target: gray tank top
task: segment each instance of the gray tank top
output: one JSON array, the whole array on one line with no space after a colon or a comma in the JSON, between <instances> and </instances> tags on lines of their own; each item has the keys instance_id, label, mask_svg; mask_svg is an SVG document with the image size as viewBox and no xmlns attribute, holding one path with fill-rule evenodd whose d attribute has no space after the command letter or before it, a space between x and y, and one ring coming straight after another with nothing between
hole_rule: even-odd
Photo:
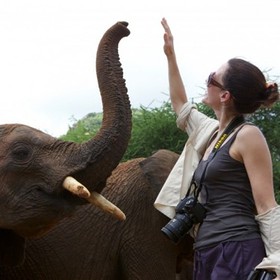
<instances>
[{"instance_id":1,"label":"gray tank top","mask_svg":"<svg viewBox=\"0 0 280 280\"><path fill-rule=\"evenodd\" d=\"M207 210L206 216L199 228L194 247L196 249L201 249L213 246L225 241L239 241L258 238L261 238L258 225L254 218L255 212L255 206L252 194L251 186L249 180L244 164L232 158L229 154L229 150L237 135L238 130L217 152L214 158L201 161L195 171L194 178L198 185L199 185L202 174L208 160L210 161L207 167L203 181L203 187L201 191L201 202Z\"/></svg>"}]
</instances>

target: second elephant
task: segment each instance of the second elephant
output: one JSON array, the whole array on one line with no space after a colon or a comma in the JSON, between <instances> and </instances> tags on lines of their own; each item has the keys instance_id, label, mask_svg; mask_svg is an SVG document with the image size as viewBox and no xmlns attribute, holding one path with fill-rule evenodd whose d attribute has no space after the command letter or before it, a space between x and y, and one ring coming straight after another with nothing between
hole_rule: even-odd
<instances>
[{"instance_id":1,"label":"second elephant","mask_svg":"<svg viewBox=\"0 0 280 280\"><path fill-rule=\"evenodd\" d=\"M178 261L182 260L185 266L189 265L189 269L185 270L181 279L191 279L192 239L188 237L183 244L175 245L163 235L160 229L170 220L153 208L153 202L176 161L178 157L175 153L164 150L160 150L152 156L146 159L135 159L119 165L108 180L107 185L102 194L119 206L125 213L127 217L126 222L118 221L90 205L84 206L76 212L74 216L61 221L56 227L45 236L35 240L29 240L26 245L26 254L24 264L15 268L0 267L0 278L7 280L22 279L47 280L51 279L68 280L118 280L123 279L138 280L166 280L176 279L176 271L179 267Z\"/></svg>"}]
</instances>

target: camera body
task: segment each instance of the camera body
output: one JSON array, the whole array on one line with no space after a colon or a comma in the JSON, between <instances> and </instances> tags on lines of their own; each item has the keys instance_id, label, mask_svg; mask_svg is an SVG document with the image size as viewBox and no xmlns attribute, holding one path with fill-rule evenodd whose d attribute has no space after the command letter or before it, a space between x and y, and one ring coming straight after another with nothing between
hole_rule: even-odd
<instances>
[{"instance_id":1,"label":"camera body","mask_svg":"<svg viewBox=\"0 0 280 280\"><path fill-rule=\"evenodd\" d=\"M206 209L199 203L195 197L191 196L187 196L182 199L176 207L175 212L176 212L175 217L166 224L161 230L166 236L174 242L177 243L188 233L195 223L196 224L202 222L206 215Z\"/></svg>"}]
</instances>

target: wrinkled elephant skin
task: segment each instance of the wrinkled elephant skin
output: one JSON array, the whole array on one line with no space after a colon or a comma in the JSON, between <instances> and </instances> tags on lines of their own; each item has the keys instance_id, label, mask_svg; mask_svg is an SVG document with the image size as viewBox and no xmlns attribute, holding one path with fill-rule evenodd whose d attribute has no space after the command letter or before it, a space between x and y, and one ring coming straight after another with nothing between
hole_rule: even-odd
<instances>
[{"instance_id":1,"label":"wrinkled elephant skin","mask_svg":"<svg viewBox=\"0 0 280 280\"><path fill-rule=\"evenodd\" d=\"M170 220L153 208L153 203L168 174L178 158L176 154L164 150L160 150L152 156L146 159L137 159L122 163L114 170L103 191L103 195L122 208L128 217L125 222L118 221L98 210L90 205L84 206L71 218L62 221L46 235L36 240L29 240L26 245L26 259L24 264L15 268L0 268L0 279L13 280L17 279L26 280L34 279L39 280L57 279L62 280L76 280L80 279L93 280L147 280L175 280L176 271L180 266L177 262L177 258L185 267L188 260L192 261L192 239L186 239L184 244L175 245L159 230ZM181 272L185 278L176 278L177 279L191 279L191 264L188 271Z\"/></svg>"}]
</instances>

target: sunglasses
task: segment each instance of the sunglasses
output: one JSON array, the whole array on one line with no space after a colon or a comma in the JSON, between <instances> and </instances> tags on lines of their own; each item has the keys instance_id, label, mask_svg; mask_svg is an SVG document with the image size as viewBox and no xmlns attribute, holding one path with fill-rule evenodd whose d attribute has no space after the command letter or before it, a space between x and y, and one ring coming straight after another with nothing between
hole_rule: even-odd
<instances>
[{"instance_id":1,"label":"sunglasses","mask_svg":"<svg viewBox=\"0 0 280 280\"><path fill-rule=\"evenodd\" d=\"M210 74L206 82L208 88L211 85L215 86L221 89L222 90L226 90L223 85L222 85L214 79L215 72L214 72L210 73Z\"/></svg>"}]
</instances>

